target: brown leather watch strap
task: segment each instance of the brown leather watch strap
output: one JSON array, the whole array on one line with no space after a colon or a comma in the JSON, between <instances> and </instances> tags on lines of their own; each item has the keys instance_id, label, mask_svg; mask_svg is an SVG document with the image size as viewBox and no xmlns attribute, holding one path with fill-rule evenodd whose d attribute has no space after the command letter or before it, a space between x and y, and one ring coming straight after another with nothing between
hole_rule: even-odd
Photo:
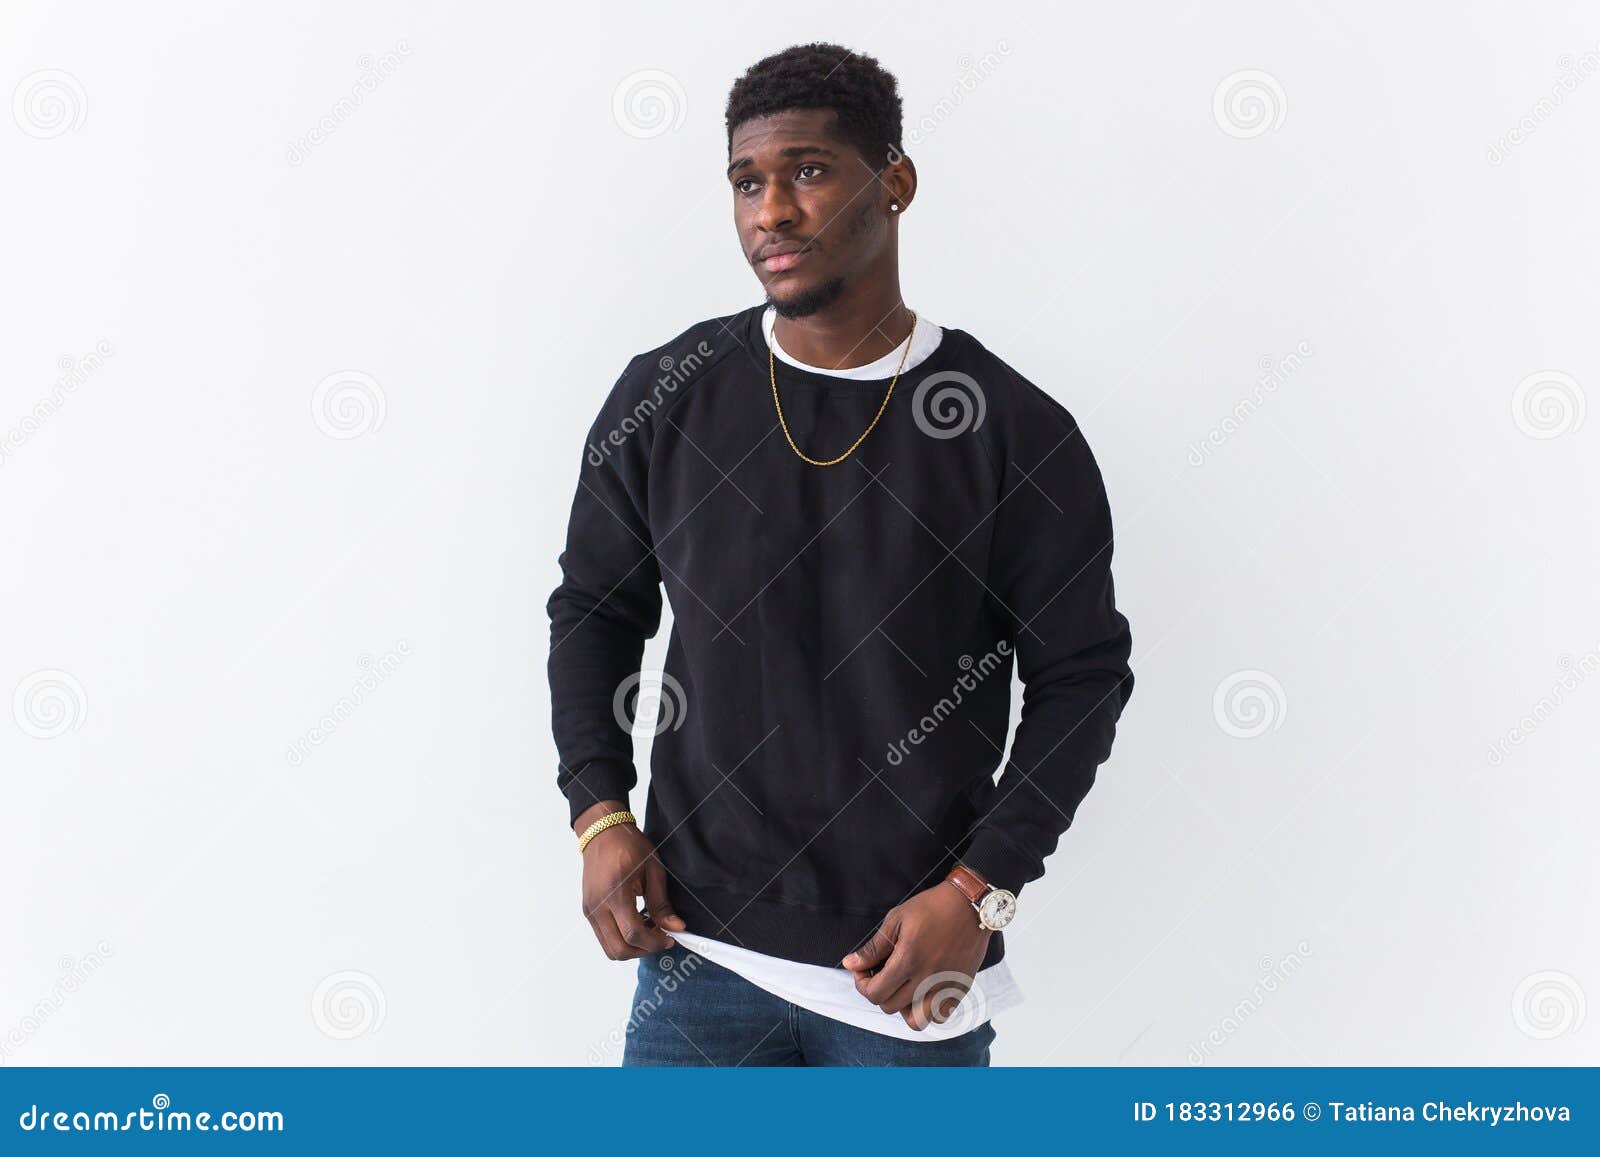
<instances>
[{"instance_id":1,"label":"brown leather watch strap","mask_svg":"<svg viewBox=\"0 0 1600 1157\"><path fill-rule=\"evenodd\" d=\"M984 896L990 889L990 885L975 872L958 863L947 875L946 879L974 905L979 904Z\"/></svg>"}]
</instances>

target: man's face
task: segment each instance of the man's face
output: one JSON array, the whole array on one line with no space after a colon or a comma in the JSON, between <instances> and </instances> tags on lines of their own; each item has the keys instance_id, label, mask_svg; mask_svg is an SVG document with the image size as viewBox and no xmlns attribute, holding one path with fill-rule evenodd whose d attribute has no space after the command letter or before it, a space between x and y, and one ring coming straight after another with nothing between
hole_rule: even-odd
<instances>
[{"instance_id":1,"label":"man's face","mask_svg":"<svg viewBox=\"0 0 1600 1157\"><path fill-rule=\"evenodd\" d=\"M829 134L834 117L830 109L788 111L746 121L736 127L731 139L728 178L732 189L735 222L742 247L772 303L783 317L796 317L815 312L838 298L846 286L891 250L887 205L895 197L876 172L884 159L871 160Z\"/></svg>"}]
</instances>

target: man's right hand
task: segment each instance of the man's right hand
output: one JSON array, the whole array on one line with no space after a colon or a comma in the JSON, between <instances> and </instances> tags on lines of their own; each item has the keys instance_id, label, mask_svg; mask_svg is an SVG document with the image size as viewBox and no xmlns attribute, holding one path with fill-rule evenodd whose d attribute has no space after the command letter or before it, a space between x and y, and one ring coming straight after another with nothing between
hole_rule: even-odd
<instances>
[{"instance_id":1,"label":"man's right hand","mask_svg":"<svg viewBox=\"0 0 1600 1157\"><path fill-rule=\"evenodd\" d=\"M667 897L667 875L651 842L632 824L623 823L604 830L592 838L584 850L582 881L583 911L608 958L619 961L634 958L676 946L668 932L686 930L685 922L673 911ZM576 834L609 813L627 809L626 802L604 801L585 810L573 824ZM638 899L643 897L647 912L639 912Z\"/></svg>"}]
</instances>

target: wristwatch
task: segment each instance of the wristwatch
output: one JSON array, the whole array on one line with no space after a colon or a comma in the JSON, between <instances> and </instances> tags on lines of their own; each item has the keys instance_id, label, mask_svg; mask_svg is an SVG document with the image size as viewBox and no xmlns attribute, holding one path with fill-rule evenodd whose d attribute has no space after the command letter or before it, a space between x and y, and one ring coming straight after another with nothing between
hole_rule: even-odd
<instances>
[{"instance_id":1,"label":"wristwatch","mask_svg":"<svg viewBox=\"0 0 1600 1157\"><path fill-rule=\"evenodd\" d=\"M965 896L977 912L980 927L992 931L999 931L1008 925L1015 916L1017 899L1011 891L993 886L972 870L958 863L947 875L946 880Z\"/></svg>"}]
</instances>

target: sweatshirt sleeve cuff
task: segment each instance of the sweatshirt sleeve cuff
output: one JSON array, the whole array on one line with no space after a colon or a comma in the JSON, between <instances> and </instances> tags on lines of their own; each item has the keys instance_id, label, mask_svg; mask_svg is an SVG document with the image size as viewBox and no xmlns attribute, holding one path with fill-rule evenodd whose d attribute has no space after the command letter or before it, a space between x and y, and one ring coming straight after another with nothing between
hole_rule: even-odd
<instances>
[{"instance_id":1,"label":"sweatshirt sleeve cuff","mask_svg":"<svg viewBox=\"0 0 1600 1157\"><path fill-rule=\"evenodd\" d=\"M988 827L979 829L959 861L978 873L993 886L1019 894L1024 884L1042 875L1042 866L1032 857L1018 849L999 831Z\"/></svg>"},{"instance_id":2,"label":"sweatshirt sleeve cuff","mask_svg":"<svg viewBox=\"0 0 1600 1157\"><path fill-rule=\"evenodd\" d=\"M590 763L580 772L570 778L564 786L570 809L569 825L574 823L583 812L597 803L607 800L618 800L626 804L631 790L637 782L637 775L631 763L596 762Z\"/></svg>"}]
</instances>

